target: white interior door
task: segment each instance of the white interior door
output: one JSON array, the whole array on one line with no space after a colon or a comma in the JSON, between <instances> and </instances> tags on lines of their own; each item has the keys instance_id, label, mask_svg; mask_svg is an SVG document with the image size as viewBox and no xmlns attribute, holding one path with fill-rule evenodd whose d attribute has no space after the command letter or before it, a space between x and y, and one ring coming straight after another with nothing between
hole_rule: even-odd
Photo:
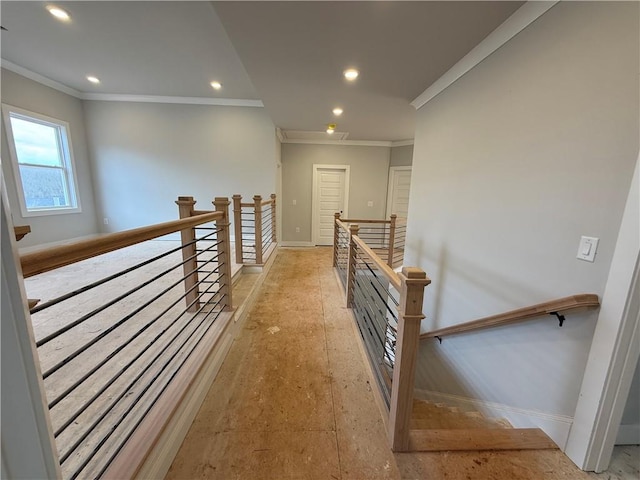
<instances>
[{"instance_id":1,"label":"white interior door","mask_svg":"<svg viewBox=\"0 0 640 480\"><path fill-rule=\"evenodd\" d=\"M313 213L312 217L313 231L313 243L316 245L333 245L334 223L334 214L337 212L342 212L344 217L347 211L349 176L349 166L330 166L314 165Z\"/></svg>"},{"instance_id":2,"label":"white interior door","mask_svg":"<svg viewBox=\"0 0 640 480\"><path fill-rule=\"evenodd\" d=\"M411 167L391 167L390 169L387 204L387 217L395 213L398 217L407 218L408 210L409 198L411 179Z\"/></svg>"}]
</instances>

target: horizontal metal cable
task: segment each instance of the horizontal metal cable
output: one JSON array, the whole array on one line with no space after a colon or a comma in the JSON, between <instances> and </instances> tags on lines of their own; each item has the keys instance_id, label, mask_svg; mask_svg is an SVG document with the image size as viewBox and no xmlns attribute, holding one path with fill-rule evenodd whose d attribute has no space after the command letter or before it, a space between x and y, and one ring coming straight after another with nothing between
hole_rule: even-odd
<instances>
[{"instance_id":1,"label":"horizontal metal cable","mask_svg":"<svg viewBox=\"0 0 640 480\"><path fill-rule=\"evenodd\" d=\"M146 365L127 385L111 404L95 419L89 427L72 445L65 453L60 456L60 464L66 461L73 451L88 437L95 427L99 424L127 393L135 384L151 367L155 366L155 362L160 358L173 343L192 323L187 322L173 337ZM203 306L195 313L192 319L202 311ZM195 304L199 300L195 299L187 308ZM187 342L193 334L193 331L187 339ZM171 357L165 366L169 363L172 358Z\"/></svg>"},{"instance_id":2,"label":"horizontal metal cable","mask_svg":"<svg viewBox=\"0 0 640 480\"><path fill-rule=\"evenodd\" d=\"M37 341L35 346L39 347L45 344L74 327L82 323L108 308L123 299L140 290L154 281L166 275L172 271L188 262L199 255L196 253L162 272L143 283L126 292L86 314L82 316L78 319L68 324L56 331Z\"/></svg>"},{"instance_id":3,"label":"horizontal metal cable","mask_svg":"<svg viewBox=\"0 0 640 480\"><path fill-rule=\"evenodd\" d=\"M206 314L199 323L187 337L173 355L165 362L157 373L145 387L136 397L130 406L115 424L112 424L109 430L106 434L94 448L92 452L82 463L70 479L75 479L116 430L118 426L122 423L144 395L171 363L181 350L191 339L208 318L210 314ZM187 360L211 327L215 323L216 317L207 328L169 378L168 381L142 416L128 436L121 443L122 447L141 422L160 396L162 395L177 373ZM106 416L104 412L97 421L93 423L88 432L90 433ZM115 456L115 453L106 463L105 468L109 465ZM87 438L85 435L77 444L74 449ZM151 366L160 357L156 356L150 363ZM135 382L128 388L123 390L123 397ZM98 479L104 472L104 469L97 476ZM140 379L142 375L137 376L136 381ZM65 457L67 459L72 450ZM120 451L121 447L116 452ZM147 370L145 367L145 374Z\"/></svg>"},{"instance_id":4,"label":"horizontal metal cable","mask_svg":"<svg viewBox=\"0 0 640 480\"><path fill-rule=\"evenodd\" d=\"M176 299L172 304L167 307L158 315L143 327L124 343L119 346L110 354L87 372L57 397L48 404L49 410L54 407L81 384L130 344L139 336L159 320L169 311L184 299L203 282L202 280L192 286ZM54 437L58 436L108 388L139 358L174 325L170 325L164 329L137 355L130 361L93 395L83 406L68 418L66 422L59 427L54 433ZM200 297L198 297L189 304L174 320L178 320L197 302ZM219 283L219 280L208 283ZM209 278L213 273L204 278Z\"/></svg>"},{"instance_id":5,"label":"horizontal metal cable","mask_svg":"<svg viewBox=\"0 0 640 480\"><path fill-rule=\"evenodd\" d=\"M183 277L172 284L156 295L150 300L138 307L132 312L95 337L86 344L76 350L45 372L43 374L43 379L45 379L68 363L110 333L122 325L138 313L181 283L187 278L200 271L198 268ZM159 278L169 272L165 272L154 277L150 280L143 283L141 286L146 286ZM129 292L118 297L118 301L128 296ZM109 302L110 306L118 302ZM170 271L176 268L175 267L169 270ZM139 288L134 289L139 291Z\"/></svg>"},{"instance_id":6,"label":"horizontal metal cable","mask_svg":"<svg viewBox=\"0 0 640 480\"><path fill-rule=\"evenodd\" d=\"M103 467L99 472L97 476L99 478L104 474L108 467L124 446L145 418L146 416L169 386L180 370L184 365L198 346L215 322L215 321L221 312L220 310L217 315L205 330L205 331L181 362L177 368L172 374L167 382L150 405L149 404L143 413L130 431L109 458Z\"/></svg>"},{"instance_id":7,"label":"horizontal metal cable","mask_svg":"<svg viewBox=\"0 0 640 480\"><path fill-rule=\"evenodd\" d=\"M201 239L197 239L170 250L138 264L104 278L98 281L92 283L61 296L41 304L30 310L30 314L34 314L67 299L90 290L105 283L149 264L164 257L183 249L186 246L194 244Z\"/></svg>"},{"instance_id":8,"label":"horizontal metal cable","mask_svg":"<svg viewBox=\"0 0 640 480\"><path fill-rule=\"evenodd\" d=\"M363 261L356 250L356 256L358 260L362 260L357 264L361 266L365 265L367 270L370 271L373 277L376 281L380 287L380 288L388 297L392 299L393 303L397 306L399 305L398 301L395 298L391 293L389 289L383 284L379 277L371 267L371 265L365 261ZM378 294L378 295L383 300L383 295L374 285L374 288ZM387 281L387 285L389 284Z\"/></svg>"}]
</instances>

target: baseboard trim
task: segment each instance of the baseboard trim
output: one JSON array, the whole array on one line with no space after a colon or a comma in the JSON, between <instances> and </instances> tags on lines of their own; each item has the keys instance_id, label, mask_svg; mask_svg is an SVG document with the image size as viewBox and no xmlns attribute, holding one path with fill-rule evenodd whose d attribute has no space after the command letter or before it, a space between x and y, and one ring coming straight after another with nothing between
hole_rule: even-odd
<instances>
[{"instance_id":1,"label":"baseboard trim","mask_svg":"<svg viewBox=\"0 0 640 480\"><path fill-rule=\"evenodd\" d=\"M280 246L285 247L312 247L316 246L311 242L297 241L282 241L281 243L280 241Z\"/></svg>"},{"instance_id":2,"label":"baseboard trim","mask_svg":"<svg viewBox=\"0 0 640 480\"><path fill-rule=\"evenodd\" d=\"M503 418L509 421L514 428L539 428L543 431L564 451L573 419L572 417L545 413L540 411L523 409L507 405L460 396L425 390L415 389L414 394L416 398L436 403L444 403L464 411L478 411L490 418Z\"/></svg>"},{"instance_id":3,"label":"baseboard trim","mask_svg":"<svg viewBox=\"0 0 640 480\"><path fill-rule=\"evenodd\" d=\"M617 445L636 445L640 444L640 424L622 424L619 428L615 443Z\"/></svg>"}]
</instances>

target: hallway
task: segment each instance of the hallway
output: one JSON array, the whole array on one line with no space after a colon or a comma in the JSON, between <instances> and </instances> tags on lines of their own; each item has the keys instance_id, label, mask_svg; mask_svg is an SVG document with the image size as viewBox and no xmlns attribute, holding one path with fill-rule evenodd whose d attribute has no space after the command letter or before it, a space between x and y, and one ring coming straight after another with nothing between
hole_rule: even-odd
<instances>
[{"instance_id":1,"label":"hallway","mask_svg":"<svg viewBox=\"0 0 640 480\"><path fill-rule=\"evenodd\" d=\"M260 292L167 475L167 479L385 479L389 478L442 479L575 479L588 478L559 451L482 452L394 454L389 450L382 418L369 382L369 375L359 348L357 335L332 268L330 247L329 248L280 249Z\"/></svg>"}]
</instances>

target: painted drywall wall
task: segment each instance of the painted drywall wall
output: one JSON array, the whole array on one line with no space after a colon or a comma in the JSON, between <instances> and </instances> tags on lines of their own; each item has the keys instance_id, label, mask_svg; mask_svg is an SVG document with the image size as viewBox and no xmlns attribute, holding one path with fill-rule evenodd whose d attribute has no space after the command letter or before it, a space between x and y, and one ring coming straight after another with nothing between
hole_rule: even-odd
<instances>
[{"instance_id":1,"label":"painted drywall wall","mask_svg":"<svg viewBox=\"0 0 640 480\"><path fill-rule=\"evenodd\" d=\"M389 147L298 144L282 144L282 233L284 242L311 242L313 164L350 165L349 208L348 214L350 218L382 219L385 215L390 149ZM368 207L368 201L373 201L373 207ZM300 227L300 232L296 232L296 227ZM292 205L295 199L297 205Z\"/></svg>"},{"instance_id":2,"label":"painted drywall wall","mask_svg":"<svg viewBox=\"0 0 640 480\"><path fill-rule=\"evenodd\" d=\"M411 166L413 161L413 152L414 148L413 145L403 145L405 146L391 147L390 158L390 166Z\"/></svg>"},{"instance_id":3,"label":"painted drywall wall","mask_svg":"<svg viewBox=\"0 0 640 480\"><path fill-rule=\"evenodd\" d=\"M412 181L421 186L411 190L405 264L423 267L432 280L425 297L425 330L447 326L577 293L603 293L638 150L638 3L564 2L556 6L418 111ZM566 436L573 416L598 312L569 314L562 329L553 318L542 318L523 324L445 338L441 346L437 341L422 342L417 376L417 388L501 404L542 415L552 423L557 421ZM581 234L601 239L594 264L575 259Z\"/></svg>"},{"instance_id":4,"label":"painted drywall wall","mask_svg":"<svg viewBox=\"0 0 640 480\"><path fill-rule=\"evenodd\" d=\"M1 69L1 91L2 103L7 104L68 122L76 172L81 212L75 213L38 216L23 218L19 205L14 174L10 159L6 133L2 122L1 145L2 165L14 225L31 225L31 232L18 243L21 248L94 234L98 231L93 189L91 167L88 154L82 101L5 69Z\"/></svg>"},{"instance_id":5,"label":"painted drywall wall","mask_svg":"<svg viewBox=\"0 0 640 480\"><path fill-rule=\"evenodd\" d=\"M100 220L107 217L108 225L101 224L104 231L118 231L170 220L177 219L177 207L174 202L180 195L192 196L197 200L196 209L213 210L211 202L214 197L241 194L245 200L258 194L266 198L276 190L275 129L264 108L88 101L85 106L90 153L94 166L97 204Z\"/></svg>"}]
</instances>

